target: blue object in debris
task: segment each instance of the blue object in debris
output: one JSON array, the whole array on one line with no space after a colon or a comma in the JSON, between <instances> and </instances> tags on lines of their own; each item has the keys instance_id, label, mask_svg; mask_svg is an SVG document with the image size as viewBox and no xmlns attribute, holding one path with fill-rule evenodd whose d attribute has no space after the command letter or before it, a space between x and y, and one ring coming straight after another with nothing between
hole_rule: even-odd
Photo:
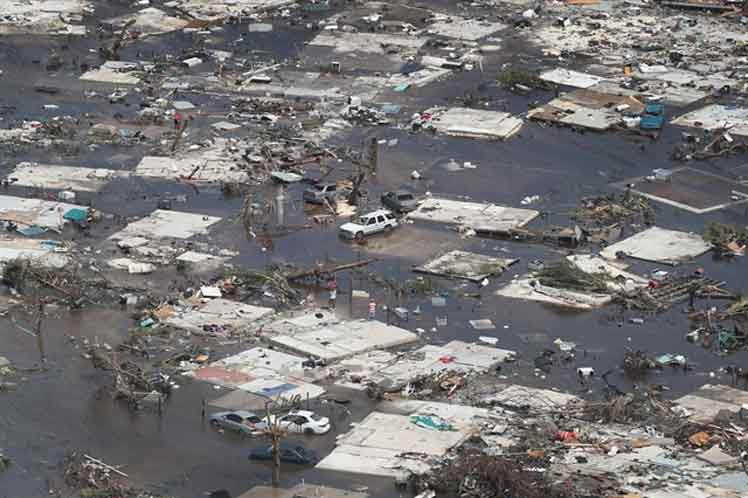
<instances>
[{"instance_id":1,"label":"blue object in debris","mask_svg":"<svg viewBox=\"0 0 748 498\"><path fill-rule=\"evenodd\" d=\"M394 91L401 92L405 92L410 86L410 84L408 83L403 83L394 87Z\"/></svg>"},{"instance_id":2,"label":"blue object in debris","mask_svg":"<svg viewBox=\"0 0 748 498\"><path fill-rule=\"evenodd\" d=\"M284 383L276 386L263 388L261 390L263 395L269 396L276 395L293 389L297 387L296 385L288 383Z\"/></svg>"},{"instance_id":3,"label":"blue object in debris","mask_svg":"<svg viewBox=\"0 0 748 498\"><path fill-rule=\"evenodd\" d=\"M400 112L401 108L401 106L396 104L384 104L381 109L385 114L396 114Z\"/></svg>"},{"instance_id":4,"label":"blue object in debris","mask_svg":"<svg viewBox=\"0 0 748 498\"><path fill-rule=\"evenodd\" d=\"M150 317L141 321L139 325L143 328L146 328L151 326L154 325L155 322L152 317L151 319Z\"/></svg>"},{"instance_id":5,"label":"blue object in debris","mask_svg":"<svg viewBox=\"0 0 748 498\"><path fill-rule=\"evenodd\" d=\"M24 228L17 229L17 232L25 236L30 237L40 235L46 232L47 230L46 228L36 225L32 225Z\"/></svg>"},{"instance_id":6,"label":"blue object in debris","mask_svg":"<svg viewBox=\"0 0 748 498\"><path fill-rule=\"evenodd\" d=\"M657 100L647 100L645 103L645 107L644 111L640 117L640 129L647 130L657 130L661 129L664 123L664 105Z\"/></svg>"},{"instance_id":7,"label":"blue object in debris","mask_svg":"<svg viewBox=\"0 0 748 498\"><path fill-rule=\"evenodd\" d=\"M79 208L72 208L63 215L63 218L67 220L77 222L81 222L86 221L87 217L87 210Z\"/></svg>"},{"instance_id":8,"label":"blue object in debris","mask_svg":"<svg viewBox=\"0 0 748 498\"><path fill-rule=\"evenodd\" d=\"M653 130L661 129L664 123L664 116L660 115L647 114L643 114L640 118L640 128L646 130Z\"/></svg>"},{"instance_id":9,"label":"blue object in debris","mask_svg":"<svg viewBox=\"0 0 748 498\"><path fill-rule=\"evenodd\" d=\"M650 102L645 104L645 114L662 115L664 112L664 105L661 103Z\"/></svg>"},{"instance_id":10,"label":"blue object in debris","mask_svg":"<svg viewBox=\"0 0 748 498\"><path fill-rule=\"evenodd\" d=\"M55 250L53 249L63 246L62 242L53 240L42 240L41 239L40 244L43 248L50 250Z\"/></svg>"}]
</instances>

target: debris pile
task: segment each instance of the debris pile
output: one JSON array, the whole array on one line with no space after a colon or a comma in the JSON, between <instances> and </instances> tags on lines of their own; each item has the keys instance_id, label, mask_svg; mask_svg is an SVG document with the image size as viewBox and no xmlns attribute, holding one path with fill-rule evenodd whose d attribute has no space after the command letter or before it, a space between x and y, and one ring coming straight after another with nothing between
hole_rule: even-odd
<instances>
[{"instance_id":1,"label":"debris pile","mask_svg":"<svg viewBox=\"0 0 748 498\"><path fill-rule=\"evenodd\" d=\"M148 373L141 367L132 361L126 360L117 360L117 352L109 351L105 348L98 348L92 345L89 349L87 354L96 368L109 372L112 377L112 385L110 389L112 396L116 399L124 400L132 410L138 410L148 407L156 409L160 412L162 408L162 403L171 391L173 385L169 380L169 376L157 370Z\"/></svg>"},{"instance_id":2,"label":"debris pile","mask_svg":"<svg viewBox=\"0 0 748 498\"><path fill-rule=\"evenodd\" d=\"M477 449L466 448L437 465L426 474L413 477L413 484L418 492L434 490L437 497L453 496L476 498L507 496L529 498L570 498L576 495L563 486L553 485L547 481L543 474L530 468L541 463L528 457L523 461L515 457L491 456Z\"/></svg>"},{"instance_id":3,"label":"debris pile","mask_svg":"<svg viewBox=\"0 0 748 498\"><path fill-rule=\"evenodd\" d=\"M98 497L103 498L168 498L162 495L155 494L130 486L128 482L129 476L120 470L97 459L80 452L71 452L65 459L64 479L68 486L78 491L80 498Z\"/></svg>"},{"instance_id":4,"label":"debris pile","mask_svg":"<svg viewBox=\"0 0 748 498\"><path fill-rule=\"evenodd\" d=\"M654 223L654 211L647 198L628 192L621 194L611 194L593 197L581 198L580 205L572 214L572 219L598 227L606 227L619 223L630 223L638 221L648 224Z\"/></svg>"},{"instance_id":5,"label":"debris pile","mask_svg":"<svg viewBox=\"0 0 748 498\"><path fill-rule=\"evenodd\" d=\"M719 254L723 256L740 256L745 253L745 249L748 244L748 228L725 224L717 222L710 222L705 227L702 236L705 240L714 246L714 250Z\"/></svg>"}]
</instances>

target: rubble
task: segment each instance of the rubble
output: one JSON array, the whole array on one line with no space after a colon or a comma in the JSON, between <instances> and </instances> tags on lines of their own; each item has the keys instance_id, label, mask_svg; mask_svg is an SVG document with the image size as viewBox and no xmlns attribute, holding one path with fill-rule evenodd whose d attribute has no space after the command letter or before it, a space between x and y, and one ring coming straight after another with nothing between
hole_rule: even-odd
<instances>
[{"instance_id":1,"label":"rubble","mask_svg":"<svg viewBox=\"0 0 748 498\"><path fill-rule=\"evenodd\" d=\"M635 116L644 112L645 106L641 101L633 97L601 93L590 89L581 89L566 94L528 112L528 118L542 121L555 122L565 125L585 128L597 131L604 131L617 126L626 127L625 120L626 116ZM624 113L615 109L625 108Z\"/></svg>"},{"instance_id":2,"label":"rubble","mask_svg":"<svg viewBox=\"0 0 748 498\"><path fill-rule=\"evenodd\" d=\"M319 469L394 477L406 471L422 473L430 467L426 459L436 461L443 457L449 449L464 442L470 435L472 426L477 418L489 418L489 412L484 409L439 403L414 401L391 402L385 406L392 411L371 413L347 434L339 439L335 450L315 466ZM452 424L456 430L452 431L439 431L418 426L410 420L413 415L436 415Z\"/></svg>"},{"instance_id":3,"label":"rubble","mask_svg":"<svg viewBox=\"0 0 748 498\"><path fill-rule=\"evenodd\" d=\"M302 408L330 421L329 436L303 442L321 454L314 485L299 483L293 467L250 464L256 482L272 471L274 487L249 490L244 496L366 496L381 476L421 498L519 496L738 498L748 493L745 370L740 364L748 345L748 300L741 295L746 183L746 22L740 7L725 1L641 2L564 1L530 5L527 1L420 4L351 3L322 0L189 0L116 2L12 0L0 18L4 52L0 69L4 195L0 197L3 339L0 380L5 416L21 440L31 440L65 479L11 480L7 492L13 496L64 495L142 498L200 493L220 498L246 487L246 456L231 435L204 430L215 411L251 411L268 421ZM398 229L353 242L338 239L341 227L358 213L376 213L395 200L388 192L407 192L412 198L396 216ZM33 469L40 464L18 446L0 450L0 469ZM79 451L60 461L60 427L69 449L96 440L96 458ZM273 432L272 442L294 449L299 426ZM353 474L344 489L329 488L333 470ZM181 456L172 466L152 465L172 448ZM124 461L115 439L135 432ZM247 444L269 445L268 439L254 437ZM190 480L173 478L190 468Z\"/></svg>"}]
</instances>

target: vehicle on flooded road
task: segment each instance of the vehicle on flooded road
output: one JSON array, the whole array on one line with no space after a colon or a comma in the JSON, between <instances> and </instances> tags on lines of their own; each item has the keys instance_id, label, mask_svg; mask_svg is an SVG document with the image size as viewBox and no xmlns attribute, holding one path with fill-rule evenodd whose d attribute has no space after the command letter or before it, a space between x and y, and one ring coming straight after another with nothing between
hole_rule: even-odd
<instances>
[{"instance_id":1,"label":"vehicle on flooded road","mask_svg":"<svg viewBox=\"0 0 748 498\"><path fill-rule=\"evenodd\" d=\"M220 412L212 414L209 419L210 424L214 427L234 431L244 435L252 435L267 428L267 422L260 416L252 412L237 410L238 411Z\"/></svg>"},{"instance_id":2,"label":"vehicle on flooded road","mask_svg":"<svg viewBox=\"0 0 748 498\"><path fill-rule=\"evenodd\" d=\"M330 431L331 427L329 418L320 416L311 411L301 410L292 411L285 415L279 417L278 422L281 427L289 432L311 435L315 434L320 435L325 434Z\"/></svg>"},{"instance_id":3,"label":"vehicle on flooded road","mask_svg":"<svg viewBox=\"0 0 748 498\"><path fill-rule=\"evenodd\" d=\"M382 232L388 232L399 226L398 220L392 212L388 210L378 210L361 216L354 222L349 222L342 225L339 229L340 236L347 239L363 240L365 237Z\"/></svg>"},{"instance_id":4,"label":"vehicle on flooded road","mask_svg":"<svg viewBox=\"0 0 748 498\"><path fill-rule=\"evenodd\" d=\"M299 444L290 442L281 442L279 446L279 457L281 462L304 465L316 464L319 460L316 453ZM273 445L269 443L252 449L249 455L249 460L273 460Z\"/></svg>"},{"instance_id":5,"label":"vehicle on flooded road","mask_svg":"<svg viewBox=\"0 0 748 498\"><path fill-rule=\"evenodd\" d=\"M402 190L392 191L382 194L381 199L382 205L395 212L404 213L413 211L418 207L418 202L415 196L410 192Z\"/></svg>"}]
</instances>

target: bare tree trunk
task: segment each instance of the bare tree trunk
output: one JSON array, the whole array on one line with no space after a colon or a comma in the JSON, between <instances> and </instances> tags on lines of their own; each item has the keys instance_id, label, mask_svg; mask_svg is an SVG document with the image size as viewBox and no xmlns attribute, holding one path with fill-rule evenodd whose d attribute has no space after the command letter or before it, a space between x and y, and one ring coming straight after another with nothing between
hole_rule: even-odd
<instances>
[{"instance_id":1,"label":"bare tree trunk","mask_svg":"<svg viewBox=\"0 0 748 498\"><path fill-rule=\"evenodd\" d=\"M280 487L280 472L281 468L280 453L280 437L277 435L273 435L273 470L272 483L273 487Z\"/></svg>"},{"instance_id":2,"label":"bare tree trunk","mask_svg":"<svg viewBox=\"0 0 748 498\"><path fill-rule=\"evenodd\" d=\"M43 333L42 326L44 311L44 304L42 300L39 300L38 304L37 313L36 330L35 330L40 357L42 363L46 363L46 355L45 350Z\"/></svg>"}]
</instances>

